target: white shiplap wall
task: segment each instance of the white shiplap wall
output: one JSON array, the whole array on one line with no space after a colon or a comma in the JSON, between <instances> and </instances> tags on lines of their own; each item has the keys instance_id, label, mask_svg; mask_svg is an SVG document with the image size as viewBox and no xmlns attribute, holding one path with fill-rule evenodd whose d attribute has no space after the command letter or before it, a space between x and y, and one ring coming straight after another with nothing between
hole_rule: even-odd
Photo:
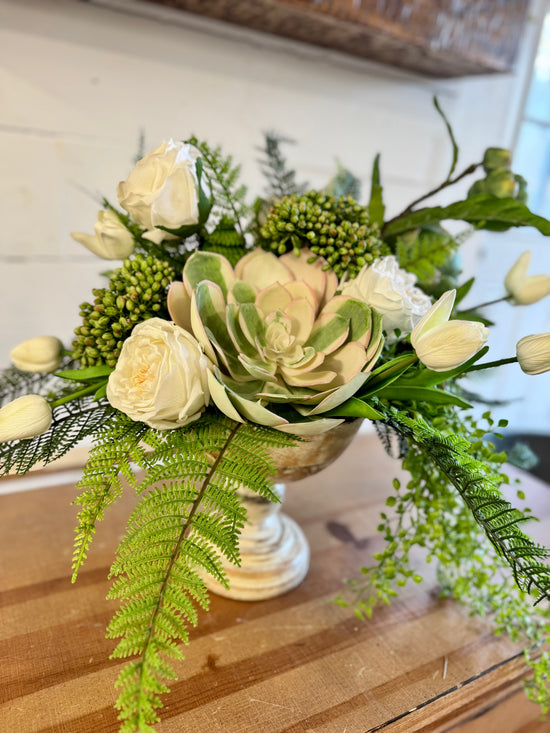
<instances>
[{"instance_id":1,"label":"white shiplap wall","mask_svg":"<svg viewBox=\"0 0 550 733\"><path fill-rule=\"evenodd\" d=\"M445 81L427 79L319 49L129 0L100 0L93 4L69 0L0 0L0 144L3 173L0 184L2 294L0 312L0 361L6 364L10 346L34 334L54 333L68 342L78 319L77 306L100 281L98 273L106 267L69 238L70 230L92 231L98 206L93 196L105 195L114 200L116 183L129 173L142 131L149 149L168 137L184 138L193 133L223 147L242 163L244 180L253 187L262 185L255 162L263 131L271 128L298 141L287 153L302 177L319 186L333 174L336 157L366 181L374 155L380 151L389 212L397 213L403 205L440 181L449 166L450 154L446 133L431 103L435 92L454 125L464 166L478 159L487 145L511 145L537 34L537 8L529 21L517 68L514 74ZM465 266L471 273L478 263L479 241L473 240L466 251Z\"/></svg>"}]
</instances>

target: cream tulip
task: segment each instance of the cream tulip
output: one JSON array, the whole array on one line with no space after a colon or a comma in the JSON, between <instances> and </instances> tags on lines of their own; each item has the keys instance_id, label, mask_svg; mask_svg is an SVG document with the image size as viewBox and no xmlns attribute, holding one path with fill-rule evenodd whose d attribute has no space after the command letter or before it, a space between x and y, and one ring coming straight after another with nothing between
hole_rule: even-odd
<instances>
[{"instance_id":1,"label":"cream tulip","mask_svg":"<svg viewBox=\"0 0 550 733\"><path fill-rule=\"evenodd\" d=\"M45 373L56 371L62 361L63 344L58 338L51 336L39 336L23 341L11 350L10 354L10 358L14 366L23 371Z\"/></svg>"},{"instance_id":2,"label":"cream tulip","mask_svg":"<svg viewBox=\"0 0 550 733\"><path fill-rule=\"evenodd\" d=\"M31 438L40 435L48 430L52 421L52 409L44 397L33 394L17 398L0 409L0 443L14 440Z\"/></svg>"},{"instance_id":3,"label":"cream tulip","mask_svg":"<svg viewBox=\"0 0 550 733\"><path fill-rule=\"evenodd\" d=\"M539 275L528 276L528 272L531 256L530 251L524 251L506 275L504 283L507 292L512 298L514 303L521 305L528 305L537 302L550 294L550 275L539 274Z\"/></svg>"},{"instance_id":4,"label":"cream tulip","mask_svg":"<svg viewBox=\"0 0 550 733\"><path fill-rule=\"evenodd\" d=\"M78 232L72 232L71 237L99 257L108 260L125 259L133 252L135 244L133 236L112 210L102 210L98 214L96 223L94 227L94 235Z\"/></svg>"},{"instance_id":5,"label":"cream tulip","mask_svg":"<svg viewBox=\"0 0 550 733\"><path fill-rule=\"evenodd\" d=\"M477 353L483 346L487 340L489 333L489 329L479 322L460 320L449 321L456 295L455 289L446 292L431 307L414 328L411 334L411 343L420 361L428 368L434 371L446 371L458 367Z\"/></svg>"},{"instance_id":6,"label":"cream tulip","mask_svg":"<svg viewBox=\"0 0 550 733\"><path fill-rule=\"evenodd\" d=\"M550 333L545 333L525 336L517 343L516 352L518 362L523 372L530 375L536 375L550 370Z\"/></svg>"}]
</instances>

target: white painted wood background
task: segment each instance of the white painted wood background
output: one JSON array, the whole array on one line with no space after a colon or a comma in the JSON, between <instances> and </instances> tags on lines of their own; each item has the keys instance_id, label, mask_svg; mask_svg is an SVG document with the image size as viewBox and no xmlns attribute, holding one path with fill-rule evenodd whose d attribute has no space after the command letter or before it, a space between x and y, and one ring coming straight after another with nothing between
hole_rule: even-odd
<instances>
[{"instance_id":1,"label":"white painted wood background","mask_svg":"<svg viewBox=\"0 0 550 733\"><path fill-rule=\"evenodd\" d=\"M78 319L78 306L98 284L104 265L69 238L70 230L92 231L98 206L94 196L105 195L115 201L116 183L128 175L143 132L147 150L169 137L181 139L194 134L220 144L242 162L244 179L253 189L263 185L255 161L263 130L275 130L297 141L287 152L302 178L321 186L333 175L336 158L367 182L374 154L380 152L385 193L390 215L441 180L447 173L451 155L446 132L431 103L435 92L452 122L461 150L459 168L479 159L487 145L510 146L513 142L538 31L540 4L533 7L515 73L447 81L424 78L335 53L130 0L0 0L0 189L2 290L0 304L0 361L6 365L10 348L22 339L42 333L53 333L68 342ZM465 271L479 275L479 300L501 292L502 277L524 246L514 231L494 242L480 236L470 241L464 251ZM549 380L522 377L517 368L496 391L526 393L528 401L512 406L517 427L544 430L550 425ZM512 348L520 335L550 329L547 307L541 309L536 321L508 308L501 346L495 344L495 353Z\"/></svg>"}]
</instances>

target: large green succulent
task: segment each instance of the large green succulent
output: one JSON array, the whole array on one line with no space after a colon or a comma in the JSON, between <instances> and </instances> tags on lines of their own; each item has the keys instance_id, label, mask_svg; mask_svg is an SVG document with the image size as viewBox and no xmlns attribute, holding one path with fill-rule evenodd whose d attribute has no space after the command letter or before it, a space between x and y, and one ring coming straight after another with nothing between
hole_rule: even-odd
<instances>
[{"instance_id":1,"label":"large green succulent","mask_svg":"<svg viewBox=\"0 0 550 733\"><path fill-rule=\"evenodd\" d=\"M366 380L383 344L380 316L365 303L352 297L335 294L339 283L333 271L324 269L325 261L320 257L311 262L311 252L305 249L279 257L257 248L241 259L233 270L227 259L215 253L197 252L190 257L184 268L182 282L172 284L168 296L169 313L177 324L192 331L215 366L208 378L212 399L220 410L236 421L247 420L297 434L315 434L333 427L341 421L321 416L351 397Z\"/></svg>"}]
</instances>

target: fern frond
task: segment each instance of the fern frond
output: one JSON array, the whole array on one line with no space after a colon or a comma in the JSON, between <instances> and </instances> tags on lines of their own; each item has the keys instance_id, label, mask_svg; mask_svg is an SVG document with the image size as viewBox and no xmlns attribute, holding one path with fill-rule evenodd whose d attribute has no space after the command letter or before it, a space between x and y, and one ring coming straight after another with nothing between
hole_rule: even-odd
<instances>
[{"instance_id":1,"label":"fern frond","mask_svg":"<svg viewBox=\"0 0 550 733\"><path fill-rule=\"evenodd\" d=\"M136 457L146 474L137 489L142 498L129 518L126 533L119 547L111 571L113 582L109 597L121 599L121 608L108 626L107 636L121 638L111 656L124 658L139 655L121 673L117 684L121 691L117 704L123 731L148 731L158 720L157 709L162 706L160 695L169 690L165 682L175 676L171 659L182 658L177 645L188 640L188 626L197 625L197 608L208 608L208 597L203 577L206 573L225 585L227 581L221 562L222 555L235 563L239 562L238 537L246 517L236 491L242 484L263 496L276 500L270 478L275 471L267 449L292 444L296 439L276 431L235 423L214 412L183 429L163 432L160 441L158 431L146 431L141 440L153 450Z\"/></svg>"},{"instance_id":2,"label":"fern frond","mask_svg":"<svg viewBox=\"0 0 550 733\"><path fill-rule=\"evenodd\" d=\"M203 163L203 168L208 178L214 202L214 209L209 221L213 220L212 216L221 218L224 214L229 216L233 221L236 228L244 239L245 223L249 210L244 200L247 192L246 186L238 183L240 172L240 166L234 165L232 156L224 156L220 146L213 148L203 141L199 141L195 136L189 140L200 152Z\"/></svg>"},{"instance_id":3,"label":"fern frond","mask_svg":"<svg viewBox=\"0 0 550 733\"><path fill-rule=\"evenodd\" d=\"M9 402L21 396L29 394L39 394L45 396L53 393L57 397L62 397L65 389L69 393L72 389L71 385L49 373L37 373L22 371L13 366L0 371L0 407ZM78 368L78 362L69 357L65 357L58 370L66 370Z\"/></svg>"},{"instance_id":4,"label":"fern frond","mask_svg":"<svg viewBox=\"0 0 550 733\"><path fill-rule=\"evenodd\" d=\"M121 413L117 413L110 421L99 428L94 436L94 445L89 456L81 478L76 487L81 493L73 503L80 506L75 533L72 568L72 581L75 581L79 570L86 558L88 550L96 530L96 523L103 519L106 509L121 496L123 488L123 479L131 486L136 487L136 481L131 462L139 464L143 461L144 450L140 443L148 428L142 423L132 421Z\"/></svg>"},{"instance_id":5,"label":"fern frond","mask_svg":"<svg viewBox=\"0 0 550 733\"><path fill-rule=\"evenodd\" d=\"M456 240L438 226L426 226L413 235L410 233L398 239L396 245L396 254L400 267L416 275L419 281L423 283L430 283L435 279L438 269L443 267L456 251L458 244Z\"/></svg>"},{"instance_id":6,"label":"fern frond","mask_svg":"<svg viewBox=\"0 0 550 733\"><path fill-rule=\"evenodd\" d=\"M235 266L240 259L247 253L245 237L236 229L234 221L230 217L223 215L213 231L205 236L205 241L202 246L202 250L215 252L224 256L228 259L232 266Z\"/></svg>"},{"instance_id":7,"label":"fern frond","mask_svg":"<svg viewBox=\"0 0 550 733\"><path fill-rule=\"evenodd\" d=\"M74 447L84 438L95 434L116 413L105 399L95 400L90 395L59 406L53 410L53 419L50 428L43 434L29 439L0 443L0 475L6 474L13 469L19 474L24 474L38 463L46 464L61 457Z\"/></svg>"},{"instance_id":8,"label":"fern frond","mask_svg":"<svg viewBox=\"0 0 550 733\"><path fill-rule=\"evenodd\" d=\"M503 496L500 490L503 475L489 471L486 464L470 455L471 446L467 439L456 434L444 435L417 416L414 418L394 408L377 405L377 409L384 410L386 423L421 449L438 469L449 479L499 555L506 561L513 573L517 585L520 590L536 596L536 604L544 599L550 601L550 566L545 562L550 554L547 548L535 542L521 530L520 525L534 519L510 504Z\"/></svg>"}]
</instances>

